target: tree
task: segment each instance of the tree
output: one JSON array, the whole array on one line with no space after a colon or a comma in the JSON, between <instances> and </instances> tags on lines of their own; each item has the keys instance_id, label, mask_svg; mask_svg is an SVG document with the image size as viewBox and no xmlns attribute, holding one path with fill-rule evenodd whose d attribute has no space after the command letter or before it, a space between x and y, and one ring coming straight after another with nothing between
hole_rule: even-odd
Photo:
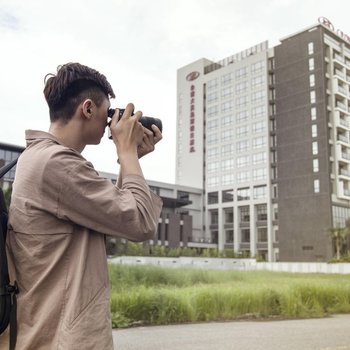
<instances>
[{"instance_id":1,"label":"tree","mask_svg":"<svg viewBox=\"0 0 350 350\"><path fill-rule=\"evenodd\" d=\"M334 242L336 250L336 256L337 260L340 260L342 247L350 233L350 231L348 227L342 227L339 226L331 228L328 231L329 235Z\"/></svg>"}]
</instances>

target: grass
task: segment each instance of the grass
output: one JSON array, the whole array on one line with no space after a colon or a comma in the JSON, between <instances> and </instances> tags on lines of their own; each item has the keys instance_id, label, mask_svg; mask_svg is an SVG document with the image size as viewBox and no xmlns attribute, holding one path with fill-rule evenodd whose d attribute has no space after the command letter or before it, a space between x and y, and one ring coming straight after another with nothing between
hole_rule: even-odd
<instances>
[{"instance_id":1,"label":"grass","mask_svg":"<svg viewBox=\"0 0 350 350\"><path fill-rule=\"evenodd\" d=\"M231 320L250 317L259 318L274 317L293 318L322 317L329 314L350 312L350 275L318 274L297 274L260 271L219 271L183 268L167 268L151 266L138 266L114 265L109 266L110 272L111 294L111 309L114 327L126 327L134 325L155 325L193 322Z\"/></svg>"}]
</instances>

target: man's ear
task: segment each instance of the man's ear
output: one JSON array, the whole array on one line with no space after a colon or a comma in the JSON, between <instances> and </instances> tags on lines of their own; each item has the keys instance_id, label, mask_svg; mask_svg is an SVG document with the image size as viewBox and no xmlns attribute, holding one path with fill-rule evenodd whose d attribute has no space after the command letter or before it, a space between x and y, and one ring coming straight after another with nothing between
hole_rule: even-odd
<instances>
[{"instance_id":1,"label":"man's ear","mask_svg":"<svg viewBox=\"0 0 350 350\"><path fill-rule=\"evenodd\" d=\"M93 113L94 105L93 101L91 99L87 99L82 102L82 114L85 118L90 119L93 117Z\"/></svg>"}]
</instances>

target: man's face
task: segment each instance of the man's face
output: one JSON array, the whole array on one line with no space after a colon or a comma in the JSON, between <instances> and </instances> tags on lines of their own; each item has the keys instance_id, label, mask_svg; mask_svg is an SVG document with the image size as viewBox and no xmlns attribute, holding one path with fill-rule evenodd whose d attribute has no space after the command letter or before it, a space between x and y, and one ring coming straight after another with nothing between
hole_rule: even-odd
<instances>
[{"instance_id":1,"label":"man's face","mask_svg":"<svg viewBox=\"0 0 350 350\"><path fill-rule=\"evenodd\" d=\"M96 104L95 107L95 111L90 124L90 131L89 144L99 144L104 134L107 124L108 114L108 110L110 107L110 103L109 99L105 98L99 108Z\"/></svg>"}]
</instances>

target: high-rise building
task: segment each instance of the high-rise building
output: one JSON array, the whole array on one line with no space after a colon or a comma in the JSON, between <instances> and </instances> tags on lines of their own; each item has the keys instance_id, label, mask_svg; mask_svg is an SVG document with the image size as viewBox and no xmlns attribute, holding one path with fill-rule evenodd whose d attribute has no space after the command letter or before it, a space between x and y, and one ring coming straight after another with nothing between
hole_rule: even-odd
<instances>
[{"instance_id":1,"label":"high-rise building","mask_svg":"<svg viewBox=\"0 0 350 350\"><path fill-rule=\"evenodd\" d=\"M179 69L177 79L177 126L176 183L204 189L205 196L205 219L203 236L221 249L233 249L237 252L248 252L253 256L261 256L271 261L328 261L332 255L332 242L327 232L332 227L343 226L350 215L350 88L350 37L338 30L325 18L321 18L317 24L282 39L279 45L269 49L267 41L217 62L201 59Z\"/></svg>"}]
</instances>

